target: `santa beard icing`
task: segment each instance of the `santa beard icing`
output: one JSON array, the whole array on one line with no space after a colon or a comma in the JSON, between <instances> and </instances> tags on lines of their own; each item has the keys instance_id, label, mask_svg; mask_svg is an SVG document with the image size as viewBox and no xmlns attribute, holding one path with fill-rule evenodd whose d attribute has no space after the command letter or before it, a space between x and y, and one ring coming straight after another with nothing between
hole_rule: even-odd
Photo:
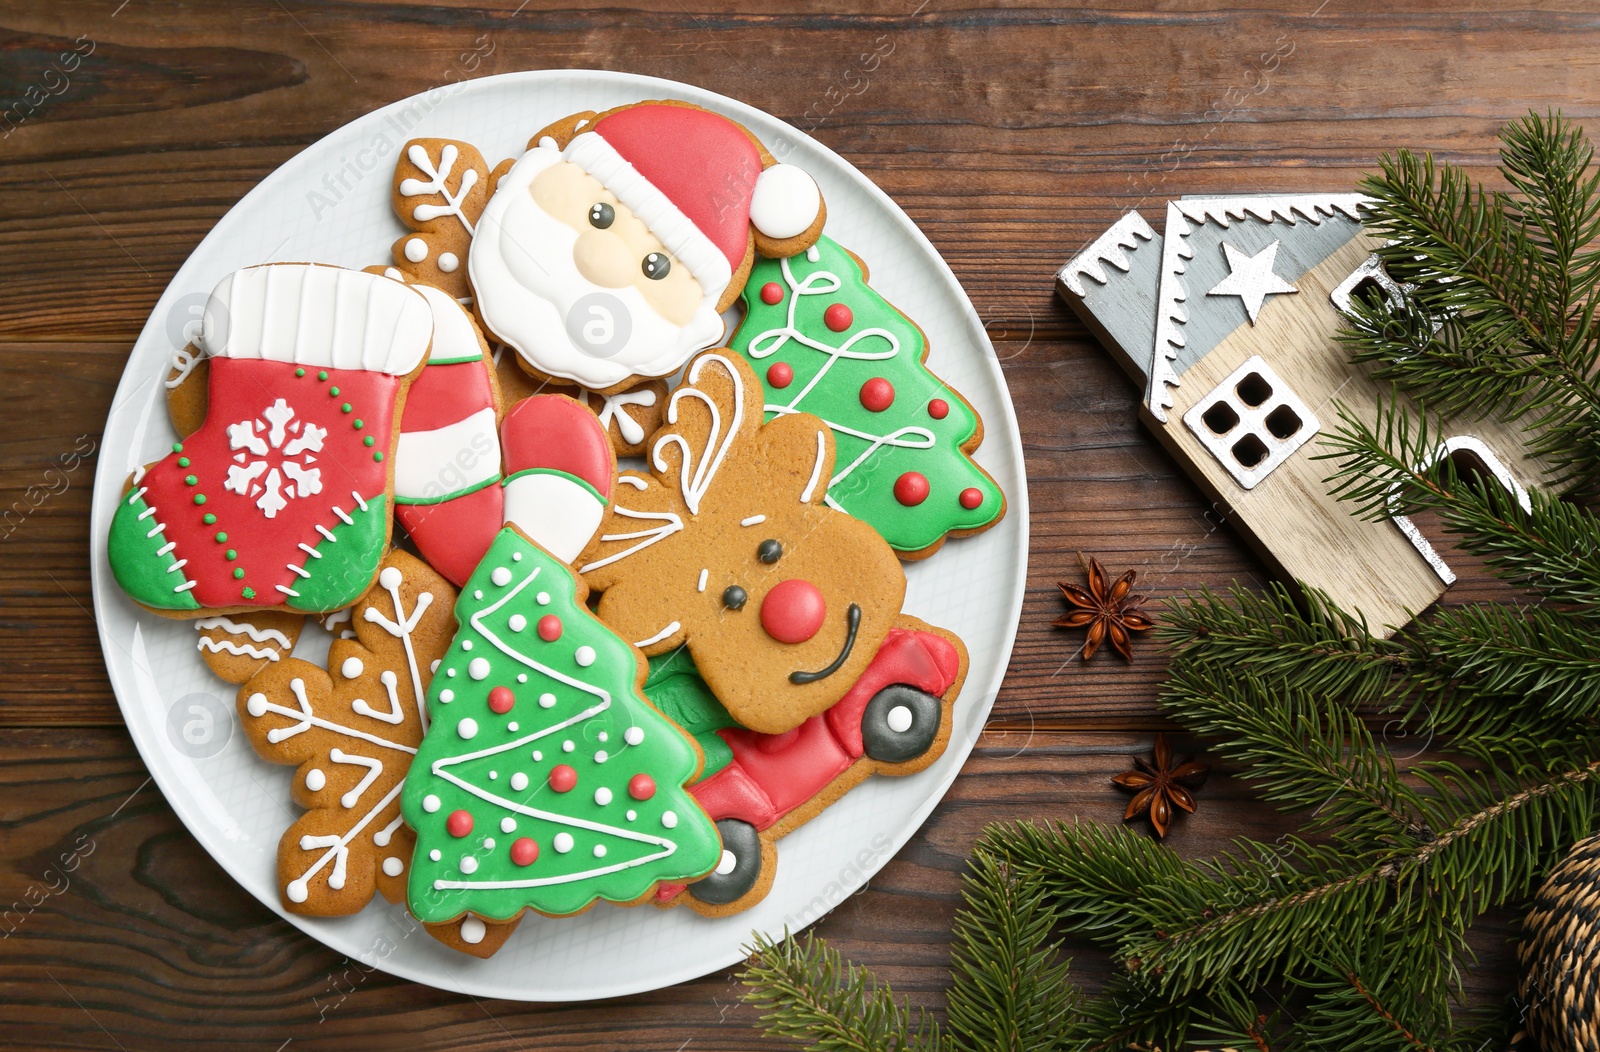
<instances>
[{"instance_id":1,"label":"santa beard icing","mask_svg":"<svg viewBox=\"0 0 1600 1052\"><path fill-rule=\"evenodd\" d=\"M595 390L613 387L634 376L669 376L697 351L717 344L725 330L716 306L731 277L725 261L686 260L704 293L687 322L679 327L667 319L631 284L613 287L596 284L580 273L573 253L580 233L535 202L530 188L539 175L564 160L578 164L608 187L637 174L623 162L624 171L593 171L581 162L591 159L583 148L589 135L576 138L563 152L549 137L521 157L501 181L480 218L467 263L479 310L489 329L538 372Z\"/></svg>"}]
</instances>

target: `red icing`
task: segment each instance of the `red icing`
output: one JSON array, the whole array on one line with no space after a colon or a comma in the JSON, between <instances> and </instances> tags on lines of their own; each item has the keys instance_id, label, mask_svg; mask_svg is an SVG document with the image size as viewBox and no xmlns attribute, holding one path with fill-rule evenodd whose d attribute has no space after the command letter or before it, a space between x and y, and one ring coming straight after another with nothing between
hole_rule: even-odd
<instances>
[{"instance_id":1,"label":"red icing","mask_svg":"<svg viewBox=\"0 0 1600 1052\"><path fill-rule=\"evenodd\" d=\"M492 484L457 498L437 504L395 504L395 516L432 566L459 587L465 584L504 523L504 495L501 486Z\"/></svg>"},{"instance_id":2,"label":"red icing","mask_svg":"<svg viewBox=\"0 0 1600 1052\"><path fill-rule=\"evenodd\" d=\"M501 429L502 447L507 476L532 468L551 468L566 472L586 481L608 500L613 495L614 461L609 440L594 414L584 405L561 395L535 395L518 402L505 416Z\"/></svg>"},{"instance_id":3,"label":"red icing","mask_svg":"<svg viewBox=\"0 0 1600 1052\"><path fill-rule=\"evenodd\" d=\"M794 375L792 367L784 362L776 362L767 369L767 380L773 387L781 389L786 388L792 383Z\"/></svg>"},{"instance_id":4,"label":"red icing","mask_svg":"<svg viewBox=\"0 0 1600 1052\"><path fill-rule=\"evenodd\" d=\"M898 502L908 507L918 505L927 499L930 491L930 485L926 477L919 472L911 471L901 475L894 484L893 491Z\"/></svg>"},{"instance_id":5,"label":"red icing","mask_svg":"<svg viewBox=\"0 0 1600 1052\"><path fill-rule=\"evenodd\" d=\"M734 752L734 760L760 789L779 815L786 814L813 797L855 760L831 733L824 716L814 716L782 736L769 736L742 729L726 729L718 732Z\"/></svg>"},{"instance_id":6,"label":"red icing","mask_svg":"<svg viewBox=\"0 0 1600 1052\"><path fill-rule=\"evenodd\" d=\"M849 328L853 322L853 313L848 305L841 303L835 303L826 308L823 317L824 324L831 330L835 332L842 332Z\"/></svg>"},{"instance_id":7,"label":"red icing","mask_svg":"<svg viewBox=\"0 0 1600 1052\"><path fill-rule=\"evenodd\" d=\"M781 302L784 296L783 288L775 282L768 282L760 289L760 297L766 305L775 305Z\"/></svg>"},{"instance_id":8,"label":"red icing","mask_svg":"<svg viewBox=\"0 0 1600 1052\"><path fill-rule=\"evenodd\" d=\"M592 128L659 190L724 254L731 269L737 273L744 261L750 238L749 203L763 165L756 145L744 130L725 117L698 108L642 103L601 118Z\"/></svg>"},{"instance_id":9,"label":"red icing","mask_svg":"<svg viewBox=\"0 0 1600 1052\"><path fill-rule=\"evenodd\" d=\"M328 370L328 381L316 381L317 369L295 378L293 365L268 360L212 358L209 374L207 419L201 429L184 440L182 456L191 460L187 468L177 466L178 454L171 454L150 468L137 485L146 488L144 499L167 526L164 537L177 544L171 557L188 560L182 575L199 583L188 592L201 607L276 606L288 598L274 586L293 589L301 578L288 568L311 559L298 545L322 546L321 573L338 573L337 562L364 555L370 562L363 569L377 565L374 553L333 551L314 527L339 528L334 506L349 514L359 509L351 491L370 501L386 492L397 379L389 374L355 370ZM257 434L268 447L265 455L246 454L249 460L276 467L288 459L320 469L321 490L317 494L292 498L269 519L256 504L263 491L257 484L245 496L223 488L236 451L229 448L228 425L265 419L262 413L280 397L295 413L281 447L272 449L267 429ZM284 451L306 423L326 430L321 451L287 458ZM237 550L239 559L229 562L221 557L225 547ZM217 531L231 537L226 547L214 541ZM254 600L241 598L244 586L255 590ZM375 435L379 444L367 448L361 439ZM243 580L231 576L236 566L247 571ZM215 525L201 522L205 513L216 515ZM353 429L353 418L363 419L364 430ZM354 406L351 414L340 412L345 401ZM333 385L341 389L338 398L327 395ZM374 452L383 452L385 461L374 461ZM204 505L195 504L196 495L205 495Z\"/></svg>"},{"instance_id":10,"label":"red icing","mask_svg":"<svg viewBox=\"0 0 1600 1052\"><path fill-rule=\"evenodd\" d=\"M473 816L465 810L456 810L449 815L446 822L446 828L450 835L459 838L464 837L471 833L474 826Z\"/></svg>"},{"instance_id":11,"label":"red icing","mask_svg":"<svg viewBox=\"0 0 1600 1052\"><path fill-rule=\"evenodd\" d=\"M502 715L508 713L513 708L515 701L515 695L509 688L502 685L492 688L488 696L488 706L494 712Z\"/></svg>"},{"instance_id":12,"label":"red icing","mask_svg":"<svg viewBox=\"0 0 1600 1052\"><path fill-rule=\"evenodd\" d=\"M927 408L930 417L937 419L944 419L949 413L949 403L943 399L936 398L930 401Z\"/></svg>"},{"instance_id":13,"label":"red icing","mask_svg":"<svg viewBox=\"0 0 1600 1052\"><path fill-rule=\"evenodd\" d=\"M487 371L481 361L428 365L408 390L402 416L402 430L409 432L429 431L461 421L486 408L494 407L493 392ZM344 390L341 384L341 399Z\"/></svg>"},{"instance_id":14,"label":"red icing","mask_svg":"<svg viewBox=\"0 0 1600 1052\"><path fill-rule=\"evenodd\" d=\"M569 792L577 785L577 772L568 764L558 764L551 770L548 781L550 786L554 791L562 793Z\"/></svg>"},{"instance_id":15,"label":"red icing","mask_svg":"<svg viewBox=\"0 0 1600 1052\"><path fill-rule=\"evenodd\" d=\"M984 494L978 488L967 488L960 493L958 500L962 507L969 510L974 510L983 504Z\"/></svg>"},{"instance_id":16,"label":"red icing","mask_svg":"<svg viewBox=\"0 0 1600 1052\"><path fill-rule=\"evenodd\" d=\"M513 842L510 849L510 856L513 863L519 866L526 866L531 864L538 858L539 850L537 843L533 839L526 837L521 837Z\"/></svg>"},{"instance_id":17,"label":"red icing","mask_svg":"<svg viewBox=\"0 0 1600 1052\"><path fill-rule=\"evenodd\" d=\"M936 696L943 696L960 672L960 655L954 646L942 637L926 632L898 628L891 629L872 662L842 699L823 714L835 736L854 758L865 753L861 735L861 719L866 706L877 692L890 684L903 683Z\"/></svg>"},{"instance_id":18,"label":"red icing","mask_svg":"<svg viewBox=\"0 0 1600 1052\"><path fill-rule=\"evenodd\" d=\"M641 801L648 800L655 794L656 784L649 774L640 773L633 776L628 783L628 792L633 799Z\"/></svg>"},{"instance_id":19,"label":"red icing","mask_svg":"<svg viewBox=\"0 0 1600 1052\"><path fill-rule=\"evenodd\" d=\"M790 579L781 582L768 591L762 602L760 614L763 627L772 638L783 643L794 644L809 640L820 630L826 615L826 604L821 592L816 586L802 579Z\"/></svg>"},{"instance_id":20,"label":"red icing","mask_svg":"<svg viewBox=\"0 0 1600 1052\"><path fill-rule=\"evenodd\" d=\"M537 631L541 639L547 642L554 642L561 637L563 629L562 623L558 615L548 614L541 617L537 623Z\"/></svg>"},{"instance_id":21,"label":"red icing","mask_svg":"<svg viewBox=\"0 0 1600 1052\"><path fill-rule=\"evenodd\" d=\"M891 383L886 378L876 377L864 382L860 388L859 397L861 404L871 412L882 412L888 409L894 401L895 391Z\"/></svg>"},{"instance_id":22,"label":"red icing","mask_svg":"<svg viewBox=\"0 0 1600 1052\"><path fill-rule=\"evenodd\" d=\"M739 762L735 760L711 777L691 786L689 792L713 821L732 817L749 822L758 829L764 829L775 823L781 816L766 794ZM717 732L726 740L732 735L752 734L737 728Z\"/></svg>"}]
</instances>

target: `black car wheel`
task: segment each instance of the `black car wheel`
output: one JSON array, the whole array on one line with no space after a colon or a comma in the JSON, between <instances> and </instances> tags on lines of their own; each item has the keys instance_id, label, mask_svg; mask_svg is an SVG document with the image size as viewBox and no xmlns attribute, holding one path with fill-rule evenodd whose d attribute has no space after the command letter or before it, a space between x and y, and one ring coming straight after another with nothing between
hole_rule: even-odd
<instances>
[{"instance_id":1,"label":"black car wheel","mask_svg":"<svg viewBox=\"0 0 1600 1052\"><path fill-rule=\"evenodd\" d=\"M689 885L688 890L697 899L711 905L725 905L733 902L745 895L755 886L760 876L762 865L762 848L759 833L752 824L737 819L722 819L716 823L723 846L722 860L711 874Z\"/></svg>"},{"instance_id":2,"label":"black car wheel","mask_svg":"<svg viewBox=\"0 0 1600 1052\"><path fill-rule=\"evenodd\" d=\"M887 763L900 763L914 759L926 753L938 736L943 710L942 699L904 684L894 684L880 690L866 706L862 719L863 747L870 758Z\"/></svg>"}]
</instances>

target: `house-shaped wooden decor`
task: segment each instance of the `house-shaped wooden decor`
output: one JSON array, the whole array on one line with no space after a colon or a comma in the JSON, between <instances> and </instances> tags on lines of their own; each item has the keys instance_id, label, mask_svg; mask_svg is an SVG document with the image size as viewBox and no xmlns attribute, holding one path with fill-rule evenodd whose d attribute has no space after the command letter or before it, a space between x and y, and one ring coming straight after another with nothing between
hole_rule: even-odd
<instances>
[{"instance_id":1,"label":"house-shaped wooden decor","mask_svg":"<svg viewBox=\"0 0 1600 1052\"><path fill-rule=\"evenodd\" d=\"M1188 198L1168 202L1161 235L1138 212L1130 211L1059 271L1058 292L1145 390L1142 417L1249 541L1282 574L1322 590L1344 608L1362 612L1373 631L1388 634L1438 598L1455 577L1419 530L1404 515L1385 522L1362 521L1329 493L1333 463L1311 459L1319 450L1318 434L1337 424L1336 401L1370 422L1377 417L1380 388L1335 339L1354 291L1369 284L1388 296L1399 291L1372 254L1376 244L1360 225L1363 198L1354 194L1301 195ZM1522 483L1542 478L1517 429L1487 420L1450 419L1435 456L1467 455L1527 502Z\"/></svg>"}]
</instances>

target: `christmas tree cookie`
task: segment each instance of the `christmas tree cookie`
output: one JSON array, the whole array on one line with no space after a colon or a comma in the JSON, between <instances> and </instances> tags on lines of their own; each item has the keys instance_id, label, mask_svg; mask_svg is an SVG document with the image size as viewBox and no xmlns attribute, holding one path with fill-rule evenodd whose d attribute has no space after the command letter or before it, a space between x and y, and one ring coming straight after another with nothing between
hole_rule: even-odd
<instances>
[{"instance_id":1,"label":"christmas tree cookie","mask_svg":"<svg viewBox=\"0 0 1600 1052\"><path fill-rule=\"evenodd\" d=\"M437 924L461 919L461 931L515 920L527 909L550 915L574 915L601 899L627 904L650 897L659 882L693 880L710 872L723 858L715 826L684 789L699 775L703 760L696 744L643 698L644 658L588 612L587 589L569 568L510 526L500 533L462 592L455 611L460 628L429 689L426 708L432 721L402 793L402 812L418 837L408 894L411 911L422 921Z\"/></svg>"},{"instance_id":2,"label":"christmas tree cookie","mask_svg":"<svg viewBox=\"0 0 1600 1052\"><path fill-rule=\"evenodd\" d=\"M786 259L757 259L743 294L746 313L730 344L755 367L764 384L766 418L802 412L822 417L831 428L838 452L825 503L873 525L903 559L922 559L937 550L948 536L963 536L987 529L1003 517L1006 499L994 480L969 457L982 440L981 420L967 402L925 368L928 344L921 329L869 286L866 264L825 235L806 253Z\"/></svg>"},{"instance_id":3,"label":"christmas tree cookie","mask_svg":"<svg viewBox=\"0 0 1600 1052\"><path fill-rule=\"evenodd\" d=\"M434 324L428 302L413 289L383 276L308 264L273 264L240 270L222 281L207 302L199 345L209 358L205 423L161 460L137 470L113 517L108 540L109 561L118 583L133 599L155 612L182 617L270 608L319 613L350 605L368 590L383 556L391 527L391 477L399 411L408 386L428 355Z\"/></svg>"}]
</instances>

